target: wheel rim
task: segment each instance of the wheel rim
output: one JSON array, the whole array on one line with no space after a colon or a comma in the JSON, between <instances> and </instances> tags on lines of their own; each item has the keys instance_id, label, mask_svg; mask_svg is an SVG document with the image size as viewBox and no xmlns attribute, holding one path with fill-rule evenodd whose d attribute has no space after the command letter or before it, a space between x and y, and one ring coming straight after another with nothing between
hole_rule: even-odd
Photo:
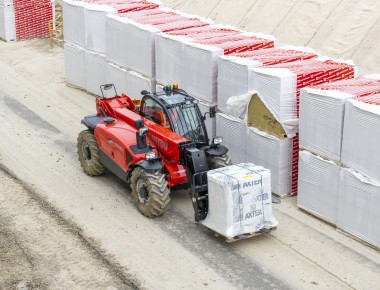
<instances>
[{"instance_id":1,"label":"wheel rim","mask_svg":"<svg viewBox=\"0 0 380 290\"><path fill-rule=\"evenodd\" d=\"M84 141L82 144L82 153L85 161L88 166L91 165L92 160L91 159L91 153L90 148L87 142Z\"/></svg>"},{"instance_id":2,"label":"wheel rim","mask_svg":"<svg viewBox=\"0 0 380 290\"><path fill-rule=\"evenodd\" d=\"M149 197L149 193L146 182L144 180L140 179L137 181L136 188L138 195L139 202L144 204L148 202Z\"/></svg>"}]
</instances>

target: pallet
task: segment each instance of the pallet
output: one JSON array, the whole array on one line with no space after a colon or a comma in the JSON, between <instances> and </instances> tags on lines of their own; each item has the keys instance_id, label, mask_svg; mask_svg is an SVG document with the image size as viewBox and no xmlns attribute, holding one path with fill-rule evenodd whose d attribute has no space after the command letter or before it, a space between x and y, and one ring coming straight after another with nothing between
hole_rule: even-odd
<instances>
[{"instance_id":1,"label":"pallet","mask_svg":"<svg viewBox=\"0 0 380 290\"><path fill-rule=\"evenodd\" d=\"M274 228L266 228L261 231L243 234L238 236L232 237L225 237L225 236L210 229L209 230L213 231L215 237L219 238L220 237L225 240L226 243L230 243L235 242L241 240L243 240L254 237L264 234L268 234L272 232L273 231L277 230L277 227L272 227Z\"/></svg>"}]
</instances>

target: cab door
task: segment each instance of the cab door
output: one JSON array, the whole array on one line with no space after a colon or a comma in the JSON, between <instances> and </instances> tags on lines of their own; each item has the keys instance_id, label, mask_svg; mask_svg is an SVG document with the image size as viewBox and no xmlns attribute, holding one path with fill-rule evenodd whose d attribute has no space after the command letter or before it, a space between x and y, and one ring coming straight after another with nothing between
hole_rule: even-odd
<instances>
[{"instance_id":1,"label":"cab door","mask_svg":"<svg viewBox=\"0 0 380 290\"><path fill-rule=\"evenodd\" d=\"M144 97L142 101L140 111L140 115L162 126L167 129L172 130L169 117L164 109L157 101L150 97Z\"/></svg>"}]
</instances>

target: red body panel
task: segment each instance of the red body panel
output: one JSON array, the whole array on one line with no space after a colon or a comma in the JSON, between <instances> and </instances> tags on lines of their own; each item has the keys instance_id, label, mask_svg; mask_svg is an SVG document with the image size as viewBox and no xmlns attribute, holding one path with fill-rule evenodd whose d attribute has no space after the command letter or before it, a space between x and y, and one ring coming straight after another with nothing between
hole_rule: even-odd
<instances>
[{"instance_id":1,"label":"red body panel","mask_svg":"<svg viewBox=\"0 0 380 290\"><path fill-rule=\"evenodd\" d=\"M96 99L98 113L102 115L99 105L108 116L117 119L111 124L101 123L96 126L95 131L95 136L99 144L99 148L117 164L121 168L127 172L130 166L135 164L140 161L145 159L145 154L134 154L130 148L130 146L136 145L136 133L139 130L135 128L135 121L142 119L145 127L149 128L147 140L148 144L156 147L158 155L161 155L166 169L168 172L168 183L169 187L179 184L187 182L186 167L179 164L179 144L190 140L182 137L168 129L135 113L135 106L132 100L127 96L123 95L120 97L105 100L101 99ZM133 159L127 164L127 150Z\"/></svg>"}]
</instances>

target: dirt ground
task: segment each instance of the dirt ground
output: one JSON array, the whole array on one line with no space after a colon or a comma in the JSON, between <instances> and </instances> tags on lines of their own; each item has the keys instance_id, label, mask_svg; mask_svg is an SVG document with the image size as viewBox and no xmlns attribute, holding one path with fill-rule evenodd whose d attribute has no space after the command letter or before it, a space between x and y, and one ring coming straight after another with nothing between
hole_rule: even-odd
<instances>
[{"instance_id":1,"label":"dirt ground","mask_svg":"<svg viewBox=\"0 0 380 290\"><path fill-rule=\"evenodd\" d=\"M193 210L187 193L173 193L170 210L161 218L147 219L137 211L124 183L110 173L94 178L86 176L80 168L76 153L76 139L79 132L85 128L80 124L81 117L95 112L94 97L79 90L66 86L64 76L63 51L60 47L50 48L48 40L35 40L17 43L0 43L0 150L0 289L26 288L55 289L245 289L377 289L380 284L380 252L354 240L297 208L295 198L284 199L280 205L274 205L274 214L280 223L277 232L230 244L214 237L212 233L193 221Z\"/></svg>"}]
</instances>

